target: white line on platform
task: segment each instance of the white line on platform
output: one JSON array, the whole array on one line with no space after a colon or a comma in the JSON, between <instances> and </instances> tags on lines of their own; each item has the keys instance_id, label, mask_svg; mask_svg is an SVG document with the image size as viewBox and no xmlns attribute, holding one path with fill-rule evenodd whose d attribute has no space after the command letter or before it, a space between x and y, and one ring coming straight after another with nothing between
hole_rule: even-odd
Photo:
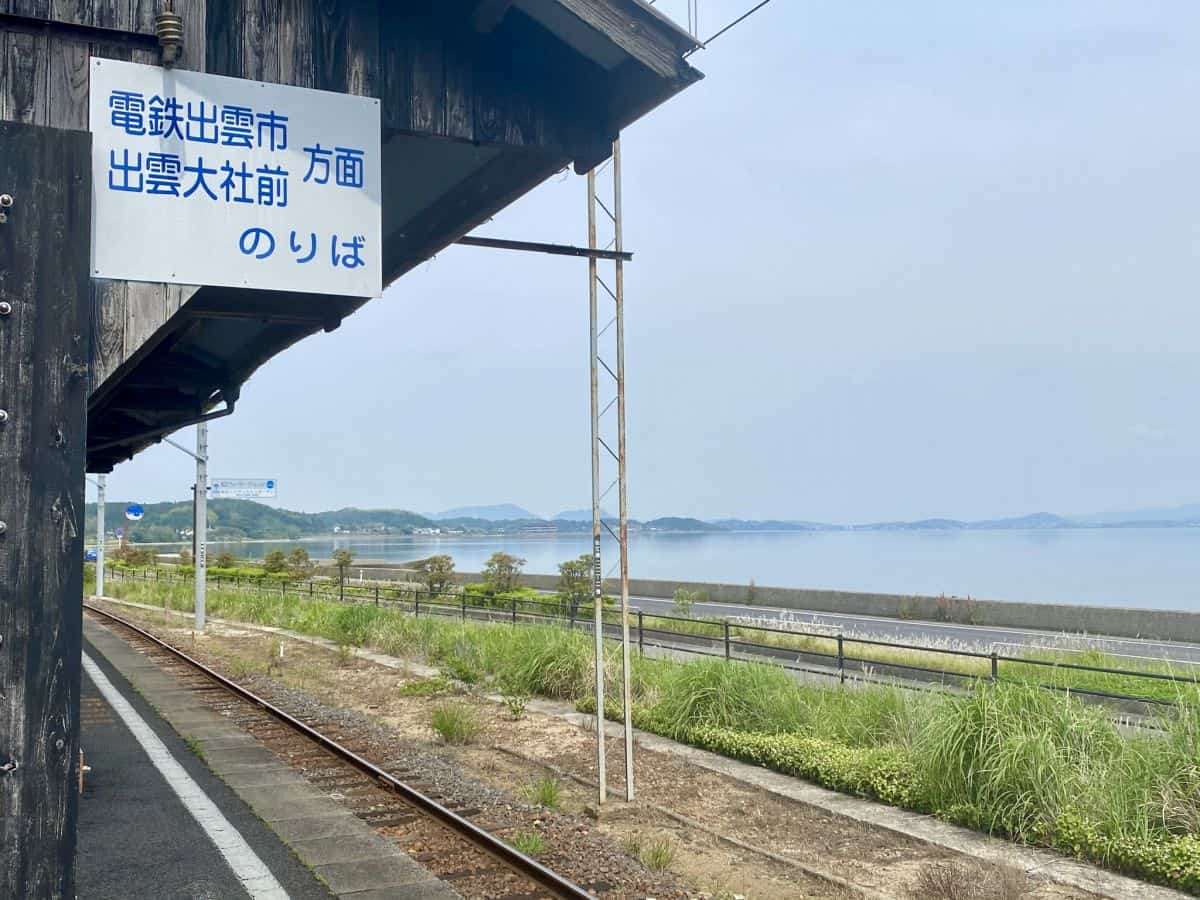
<instances>
[{"instance_id":1,"label":"white line on platform","mask_svg":"<svg viewBox=\"0 0 1200 900\"><path fill-rule=\"evenodd\" d=\"M82 659L84 669L99 691L128 728L188 811L206 833L226 860L248 894L256 900L287 900L288 894L246 841L172 755L161 740L113 685L91 658L84 652Z\"/></svg>"}]
</instances>

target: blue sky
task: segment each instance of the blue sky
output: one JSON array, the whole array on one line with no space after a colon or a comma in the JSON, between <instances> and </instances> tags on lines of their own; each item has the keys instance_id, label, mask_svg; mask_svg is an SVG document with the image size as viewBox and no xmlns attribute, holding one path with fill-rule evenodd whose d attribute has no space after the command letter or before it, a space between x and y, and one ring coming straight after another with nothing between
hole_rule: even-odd
<instances>
[{"instance_id":1,"label":"blue sky","mask_svg":"<svg viewBox=\"0 0 1200 900\"><path fill-rule=\"evenodd\" d=\"M626 271L631 513L794 518L843 522L931 516L986 517L1046 509L1068 513L1200 500L1200 428L1193 410L1200 379L1197 249L1200 239L1199 6L1182 2L804 2L777 0L692 60L708 77L624 135L626 245L638 255ZM588 504L587 275L582 262L455 247L411 273L331 334L312 337L270 363L247 384L236 415L210 428L214 476L278 476L286 507L396 506L429 511L463 504L517 502L543 514ZM584 242L584 180L563 173L498 216L481 232L523 239ZM161 446L116 469L110 496L148 501L188 496L192 466L185 455ZM701 0L702 34L745 10L750 0ZM659 3L682 17L685 3Z\"/></svg>"}]
</instances>

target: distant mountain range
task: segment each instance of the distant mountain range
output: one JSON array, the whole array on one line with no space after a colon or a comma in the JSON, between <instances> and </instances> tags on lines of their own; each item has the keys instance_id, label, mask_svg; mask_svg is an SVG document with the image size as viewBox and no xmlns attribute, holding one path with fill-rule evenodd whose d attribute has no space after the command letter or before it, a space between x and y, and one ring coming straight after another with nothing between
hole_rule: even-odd
<instances>
[{"instance_id":1,"label":"distant mountain range","mask_svg":"<svg viewBox=\"0 0 1200 900\"><path fill-rule=\"evenodd\" d=\"M562 521L591 522L592 518L592 510L590 507L578 509L561 511L553 516L553 521ZM601 519L608 519L614 518L614 515L601 506Z\"/></svg>"},{"instance_id":2,"label":"distant mountain range","mask_svg":"<svg viewBox=\"0 0 1200 900\"><path fill-rule=\"evenodd\" d=\"M515 504L458 507L430 517L402 509L361 509L352 507L316 513L295 512L244 500L212 500L208 502L210 539L295 539L331 534L429 534L434 533L535 535L589 533L591 525L591 509L566 510L546 520ZM729 518L709 520L670 516L646 520L629 520L633 532L706 533L788 531L964 531L1147 527L1200 527L1200 504L1067 517L1045 512L1016 517L970 521L942 518L843 525L803 520L752 520ZM107 531L122 528L131 540L139 542L165 542L178 540L190 534L192 511L190 501L144 504L145 516L136 523L124 519L125 502L106 503ZM94 534L96 504L88 504L86 526ZM603 510L602 519L615 526L613 514Z\"/></svg>"},{"instance_id":3,"label":"distant mountain range","mask_svg":"<svg viewBox=\"0 0 1200 900\"><path fill-rule=\"evenodd\" d=\"M537 515L519 506L512 504L499 504L495 505L457 507L437 513L429 514L428 518L435 520L468 519L477 519L493 521L504 521L526 519L538 519Z\"/></svg>"}]
</instances>

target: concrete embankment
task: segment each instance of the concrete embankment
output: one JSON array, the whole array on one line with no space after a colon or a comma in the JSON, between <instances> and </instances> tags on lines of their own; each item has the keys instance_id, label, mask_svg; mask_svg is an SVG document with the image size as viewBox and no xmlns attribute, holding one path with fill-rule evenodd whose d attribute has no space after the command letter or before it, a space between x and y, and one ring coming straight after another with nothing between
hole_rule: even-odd
<instances>
[{"instance_id":1,"label":"concrete embankment","mask_svg":"<svg viewBox=\"0 0 1200 900\"><path fill-rule=\"evenodd\" d=\"M917 621L1090 634L1169 641L1200 642L1200 614L1180 611L982 600L961 597L891 594L648 579L630 579L631 595L669 599L680 589L696 592L702 602L757 606ZM367 579L396 579L400 573L411 571L407 566L363 561L352 566L352 573ZM559 584L557 575L524 574L521 581L532 588L552 590ZM480 581L479 573L455 573L458 582ZM617 581L608 578L604 589L609 592L620 590Z\"/></svg>"}]
</instances>

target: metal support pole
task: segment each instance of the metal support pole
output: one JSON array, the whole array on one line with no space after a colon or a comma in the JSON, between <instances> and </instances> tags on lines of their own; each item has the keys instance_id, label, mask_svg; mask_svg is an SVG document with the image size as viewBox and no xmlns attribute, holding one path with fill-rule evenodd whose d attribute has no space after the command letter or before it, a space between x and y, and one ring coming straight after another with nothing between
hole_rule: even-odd
<instances>
[{"instance_id":1,"label":"metal support pole","mask_svg":"<svg viewBox=\"0 0 1200 900\"><path fill-rule=\"evenodd\" d=\"M105 515L106 493L106 474L100 474L97 478L97 543L96 566L96 596L104 596L105 560Z\"/></svg>"},{"instance_id":2,"label":"metal support pole","mask_svg":"<svg viewBox=\"0 0 1200 900\"><path fill-rule=\"evenodd\" d=\"M723 622L724 642L724 656L726 661L731 660L730 626L728 619Z\"/></svg>"},{"instance_id":3,"label":"metal support pole","mask_svg":"<svg viewBox=\"0 0 1200 900\"><path fill-rule=\"evenodd\" d=\"M637 612L638 632L638 641L639 655L644 656L643 616L643 611L639 609Z\"/></svg>"},{"instance_id":4,"label":"metal support pole","mask_svg":"<svg viewBox=\"0 0 1200 900\"><path fill-rule=\"evenodd\" d=\"M588 259L589 285L591 454L593 602L594 607L596 752L597 756L598 804L603 805L607 798L605 754L605 692L603 630L603 599L602 594L599 450L600 445L598 387L598 319L597 296L598 281L597 260L592 256ZM596 177L594 169L587 174L587 194L588 247L593 250L597 248L596 203Z\"/></svg>"},{"instance_id":5,"label":"metal support pole","mask_svg":"<svg viewBox=\"0 0 1200 900\"><path fill-rule=\"evenodd\" d=\"M998 655L994 648L993 648L990 655L990 679L994 684L998 678Z\"/></svg>"},{"instance_id":6,"label":"metal support pole","mask_svg":"<svg viewBox=\"0 0 1200 900\"><path fill-rule=\"evenodd\" d=\"M622 634L624 738L626 789L626 801L634 801L633 740L629 619L629 583L628 526L625 379L624 348L624 316L623 261L619 256L615 262L615 321L618 441L620 577ZM621 170L621 150L619 137L613 142L613 186L615 243L614 248L619 254L623 249Z\"/></svg>"},{"instance_id":7,"label":"metal support pole","mask_svg":"<svg viewBox=\"0 0 1200 900\"><path fill-rule=\"evenodd\" d=\"M843 685L845 682L844 650L843 637L840 633L837 637L837 664L839 675L839 680Z\"/></svg>"},{"instance_id":8,"label":"metal support pole","mask_svg":"<svg viewBox=\"0 0 1200 900\"><path fill-rule=\"evenodd\" d=\"M194 556L195 574L195 631L203 632L205 624L206 584L207 561L206 538L207 512L207 460L208 450L207 423L199 423L196 432L196 476L194 490L194 528L195 550Z\"/></svg>"}]
</instances>

